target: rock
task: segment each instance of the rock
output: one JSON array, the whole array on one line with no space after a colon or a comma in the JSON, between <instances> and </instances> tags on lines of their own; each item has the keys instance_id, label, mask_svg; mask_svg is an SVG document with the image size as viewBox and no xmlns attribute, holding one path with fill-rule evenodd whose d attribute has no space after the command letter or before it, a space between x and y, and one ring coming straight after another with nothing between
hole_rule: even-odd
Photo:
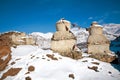
<instances>
[{"instance_id":1,"label":"rock","mask_svg":"<svg viewBox=\"0 0 120 80\"><path fill-rule=\"evenodd\" d=\"M95 62L90 62L93 64L99 65L101 63Z\"/></svg>"},{"instance_id":2,"label":"rock","mask_svg":"<svg viewBox=\"0 0 120 80\"><path fill-rule=\"evenodd\" d=\"M82 53L78 51L72 51L73 56L74 57L72 58L77 60L82 58Z\"/></svg>"},{"instance_id":3,"label":"rock","mask_svg":"<svg viewBox=\"0 0 120 80\"><path fill-rule=\"evenodd\" d=\"M69 74L69 78L75 79L74 74Z\"/></svg>"},{"instance_id":4,"label":"rock","mask_svg":"<svg viewBox=\"0 0 120 80\"><path fill-rule=\"evenodd\" d=\"M24 79L26 80L32 80L29 76Z\"/></svg>"},{"instance_id":5,"label":"rock","mask_svg":"<svg viewBox=\"0 0 120 80\"><path fill-rule=\"evenodd\" d=\"M52 59L53 60L59 60L53 55L55 54L46 54L47 57Z\"/></svg>"},{"instance_id":6,"label":"rock","mask_svg":"<svg viewBox=\"0 0 120 80\"><path fill-rule=\"evenodd\" d=\"M84 60L81 62L88 62L88 60Z\"/></svg>"},{"instance_id":7,"label":"rock","mask_svg":"<svg viewBox=\"0 0 120 80\"><path fill-rule=\"evenodd\" d=\"M109 63L116 59L116 56L108 54L91 54L90 57L97 59L101 61L108 62Z\"/></svg>"},{"instance_id":8,"label":"rock","mask_svg":"<svg viewBox=\"0 0 120 80\"><path fill-rule=\"evenodd\" d=\"M32 72L33 71L35 70L35 67L31 65L31 66L28 67L28 71Z\"/></svg>"},{"instance_id":9,"label":"rock","mask_svg":"<svg viewBox=\"0 0 120 80\"><path fill-rule=\"evenodd\" d=\"M112 74L112 72L110 71L107 73Z\"/></svg>"},{"instance_id":10,"label":"rock","mask_svg":"<svg viewBox=\"0 0 120 80\"><path fill-rule=\"evenodd\" d=\"M99 72L97 69L99 68L96 66L89 67L88 65L88 68L93 70L97 72Z\"/></svg>"},{"instance_id":11,"label":"rock","mask_svg":"<svg viewBox=\"0 0 120 80\"><path fill-rule=\"evenodd\" d=\"M11 65L13 65L17 62L12 62Z\"/></svg>"}]
</instances>

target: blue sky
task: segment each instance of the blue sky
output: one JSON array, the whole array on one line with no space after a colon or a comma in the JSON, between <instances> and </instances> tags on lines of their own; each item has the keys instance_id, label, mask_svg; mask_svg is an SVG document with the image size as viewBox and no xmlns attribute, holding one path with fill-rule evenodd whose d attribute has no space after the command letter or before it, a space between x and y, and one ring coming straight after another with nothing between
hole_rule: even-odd
<instances>
[{"instance_id":1,"label":"blue sky","mask_svg":"<svg viewBox=\"0 0 120 80\"><path fill-rule=\"evenodd\" d=\"M2 32L15 30L18 31L29 33L34 32L44 32L42 33L51 32L55 32L56 28L55 29L55 24L60 18L64 18L70 21L72 22L70 23L75 23L82 27L89 27L92 21L97 21L101 24L115 23L118 24L120 23L120 0L0 0L0 33Z\"/></svg>"}]
</instances>

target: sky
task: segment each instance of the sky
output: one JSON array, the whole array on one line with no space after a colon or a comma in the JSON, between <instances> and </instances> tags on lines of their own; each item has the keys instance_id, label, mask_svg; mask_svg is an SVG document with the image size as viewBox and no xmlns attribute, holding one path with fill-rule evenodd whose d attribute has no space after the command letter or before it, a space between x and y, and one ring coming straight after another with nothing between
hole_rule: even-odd
<instances>
[{"instance_id":1,"label":"sky","mask_svg":"<svg viewBox=\"0 0 120 80\"><path fill-rule=\"evenodd\" d=\"M8 31L17 31L29 33L36 32L41 32L45 33L50 32L55 32L56 30L56 23L59 19L64 18L72 23L79 25L81 27L89 27L92 21L96 21L100 24L107 24L111 23L120 24L120 0L0 0L0 33Z\"/></svg>"}]
</instances>

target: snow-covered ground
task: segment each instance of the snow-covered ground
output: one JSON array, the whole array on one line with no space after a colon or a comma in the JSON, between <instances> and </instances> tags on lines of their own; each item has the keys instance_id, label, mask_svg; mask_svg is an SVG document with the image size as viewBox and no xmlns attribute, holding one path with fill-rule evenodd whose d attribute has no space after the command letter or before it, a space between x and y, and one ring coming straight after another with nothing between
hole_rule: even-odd
<instances>
[{"instance_id":1,"label":"snow-covered ground","mask_svg":"<svg viewBox=\"0 0 120 80\"><path fill-rule=\"evenodd\" d=\"M12 58L10 62L9 61L9 65L5 70L0 73L0 78L2 75L2 74L9 70L11 68L22 68L20 72L15 76L9 76L3 80L25 80L25 78L29 76L31 79L32 80L120 80L120 72L109 63L102 62L92 58L88 58L86 54L85 53L83 54L84 58L78 60L74 60L70 58L61 56L57 53L54 53L50 50L44 50L36 46L26 45L20 45L22 46L17 46L17 48L12 48ZM35 70L30 72L31 73L26 74L28 71L28 67L32 65L33 67L34 65ZM48 56L46 55L52 55L58 59L53 60ZM94 67L93 66L97 68L97 70L96 71L88 68ZM16 63L12 64L10 64L14 62ZM69 76L72 75L73 77ZM96 63L98 64L95 64Z\"/></svg>"}]
</instances>

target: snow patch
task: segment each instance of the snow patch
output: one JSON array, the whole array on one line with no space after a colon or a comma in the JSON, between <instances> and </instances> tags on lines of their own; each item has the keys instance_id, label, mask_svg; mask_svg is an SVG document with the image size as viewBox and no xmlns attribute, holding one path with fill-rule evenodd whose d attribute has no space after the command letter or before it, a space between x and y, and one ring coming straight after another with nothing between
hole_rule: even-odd
<instances>
[{"instance_id":1,"label":"snow patch","mask_svg":"<svg viewBox=\"0 0 120 80\"><path fill-rule=\"evenodd\" d=\"M4 56L1 58L3 61L6 60L9 54L6 54L8 55Z\"/></svg>"}]
</instances>

